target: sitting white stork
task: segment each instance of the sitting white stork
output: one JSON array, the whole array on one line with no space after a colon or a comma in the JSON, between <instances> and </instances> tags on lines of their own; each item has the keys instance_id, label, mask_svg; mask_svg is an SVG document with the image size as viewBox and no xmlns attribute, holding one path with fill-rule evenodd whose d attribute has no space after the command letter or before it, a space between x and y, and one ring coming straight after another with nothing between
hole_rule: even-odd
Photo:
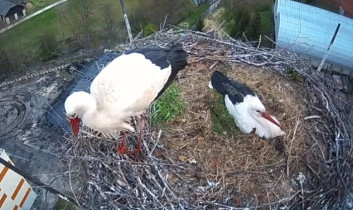
<instances>
[{"instance_id":1,"label":"sitting white stork","mask_svg":"<svg viewBox=\"0 0 353 210\"><path fill-rule=\"evenodd\" d=\"M214 71L211 77L210 88L214 88L218 92L223 95L225 104L227 109L229 113L234 119L236 124L242 132L247 133L255 133L261 137L267 138L273 138L277 136L283 135L286 133L280 128L282 128L277 119L269 114L268 113L257 95L248 87L234 80L229 78L225 75L218 71Z\"/></svg>"},{"instance_id":2,"label":"sitting white stork","mask_svg":"<svg viewBox=\"0 0 353 210\"><path fill-rule=\"evenodd\" d=\"M146 110L153 101L159 97L172 82L179 71L183 69L187 64L187 60L188 54L182 49L181 45L175 45L167 49L161 48L146 48L136 49L128 51L116 58L104 68L101 71L92 82L89 93L82 91L73 93L65 100L65 108L66 114L69 119L74 135L78 136L80 119L81 119L84 125L104 134L113 135L123 130L123 140L118 150L121 154L130 154L126 148L125 137L125 131L134 131L134 129L128 122L131 116L139 116ZM140 133L137 148L135 152L136 159L141 149L141 135L144 123L140 121Z\"/></svg>"}]
</instances>

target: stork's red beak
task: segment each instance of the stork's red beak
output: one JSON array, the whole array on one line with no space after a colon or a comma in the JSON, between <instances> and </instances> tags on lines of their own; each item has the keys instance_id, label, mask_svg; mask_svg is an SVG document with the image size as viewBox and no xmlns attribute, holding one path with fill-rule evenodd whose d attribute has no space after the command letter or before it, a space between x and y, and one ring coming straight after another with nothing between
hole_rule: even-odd
<instances>
[{"instance_id":1,"label":"stork's red beak","mask_svg":"<svg viewBox=\"0 0 353 210\"><path fill-rule=\"evenodd\" d=\"M79 128L80 121L79 117L74 118L70 119L70 123L72 128L73 134L76 136L78 136Z\"/></svg>"},{"instance_id":2,"label":"stork's red beak","mask_svg":"<svg viewBox=\"0 0 353 210\"><path fill-rule=\"evenodd\" d=\"M263 112L262 115L263 117L279 127L280 128L282 129L281 125L271 117L271 115L267 112Z\"/></svg>"}]
</instances>

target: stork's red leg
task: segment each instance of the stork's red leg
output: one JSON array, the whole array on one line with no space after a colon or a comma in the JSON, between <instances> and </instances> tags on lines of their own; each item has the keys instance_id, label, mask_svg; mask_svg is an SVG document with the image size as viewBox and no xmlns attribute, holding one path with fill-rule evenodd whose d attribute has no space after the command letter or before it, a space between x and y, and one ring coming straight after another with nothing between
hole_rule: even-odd
<instances>
[{"instance_id":1,"label":"stork's red leg","mask_svg":"<svg viewBox=\"0 0 353 210\"><path fill-rule=\"evenodd\" d=\"M129 154L131 153L127 150L126 145L126 139L125 141L126 137L126 132L123 132L123 140L121 144L117 149L117 151L121 154L119 155Z\"/></svg>"},{"instance_id":2,"label":"stork's red leg","mask_svg":"<svg viewBox=\"0 0 353 210\"><path fill-rule=\"evenodd\" d=\"M137 149L135 151L135 159L137 162L139 154L141 150L142 137L142 133L145 123L145 121L143 117L140 117L139 120L139 136L137 145Z\"/></svg>"}]
</instances>

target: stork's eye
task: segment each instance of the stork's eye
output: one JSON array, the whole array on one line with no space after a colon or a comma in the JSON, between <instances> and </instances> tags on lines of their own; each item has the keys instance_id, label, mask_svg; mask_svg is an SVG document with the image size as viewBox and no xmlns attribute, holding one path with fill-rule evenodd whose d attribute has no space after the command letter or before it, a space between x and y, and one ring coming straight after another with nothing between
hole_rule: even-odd
<instances>
[{"instance_id":1,"label":"stork's eye","mask_svg":"<svg viewBox=\"0 0 353 210\"><path fill-rule=\"evenodd\" d=\"M256 112L261 113L261 111L260 110L256 110Z\"/></svg>"},{"instance_id":2,"label":"stork's eye","mask_svg":"<svg viewBox=\"0 0 353 210\"><path fill-rule=\"evenodd\" d=\"M76 113L75 113L71 115L67 115L68 120L69 119L72 119L77 117Z\"/></svg>"}]
</instances>

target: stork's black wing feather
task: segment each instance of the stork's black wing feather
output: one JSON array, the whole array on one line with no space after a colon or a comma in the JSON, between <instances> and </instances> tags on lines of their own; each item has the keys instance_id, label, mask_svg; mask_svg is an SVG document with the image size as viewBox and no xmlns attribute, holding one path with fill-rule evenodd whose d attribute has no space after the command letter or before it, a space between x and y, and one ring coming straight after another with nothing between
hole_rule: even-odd
<instances>
[{"instance_id":1,"label":"stork's black wing feather","mask_svg":"<svg viewBox=\"0 0 353 210\"><path fill-rule=\"evenodd\" d=\"M255 96L256 94L248 87L243 84L239 83L236 81L227 77L227 76L222 73L218 71L214 71L211 77L211 83L214 89L218 92L224 96L227 95L234 105L235 104L240 103L244 101L244 97L247 95L251 95Z\"/></svg>"},{"instance_id":2,"label":"stork's black wing feather","mask_svg":"<svg viewBox=\"0 0 353 210\"><path fill-rule=\"evenodd\" d=\"M125 52L125 54L138 53L144 55L145 58L149 60L154 64L158 66L162 69L167 68L170 64L168 61L168 56L169 50L161 48L138 48L136 49L130 50Z\"/></svg>"},{"instance_id":3,"label":"stork's black wing feather","mask_svg":"<svg viewBox=\"0 0 353 210\"><path fill-rule=\"evenodd\" d=\"M138 53L143 54L145 58L149 60L153 63L158 66L162 69L166 69L170 64L174 70L174 71L178 71L184 68L187 64L187 60L188 54L183 50L181 45L179 43L168 48L156 48L158 47L150 48L139 48L130 50L125 52L124 54Z\"/></svg>"}]
</instances>

